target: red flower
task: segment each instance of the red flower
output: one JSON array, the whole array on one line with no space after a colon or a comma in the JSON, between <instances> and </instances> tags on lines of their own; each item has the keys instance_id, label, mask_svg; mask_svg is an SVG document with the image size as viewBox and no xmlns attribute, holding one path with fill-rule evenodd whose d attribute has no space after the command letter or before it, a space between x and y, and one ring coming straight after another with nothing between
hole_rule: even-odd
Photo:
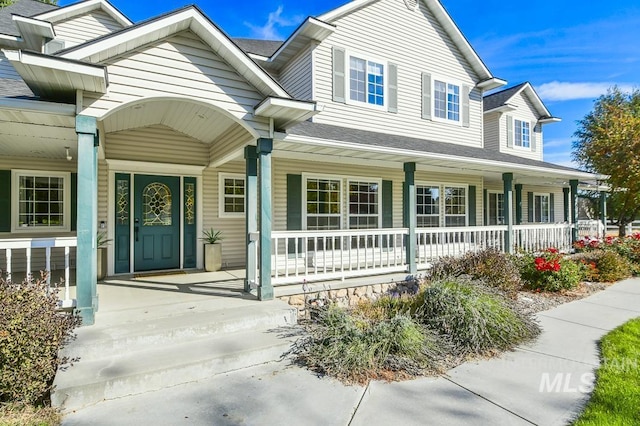
<instances>
[{"instance_id":1,"label":"red flower","mask_svg":"<svg viewBox=\"0 0 640 426\"><path fill-rule=\"evenodd\" d=\"M554 254L556 254L560 251L558 249L551 247L547 249L546 248L546 252Z\"/></svg>"},{"instance_id":2,"label":"red flower","mask_svg":"<svg viewBox=\"0 0 640 426\"><path fill-rule=\"evenodd\" d=\"M599 244L598 240L591 240L589 243L589 247L593 248L597 248L599 245Z\"/></svg>"}]
</instances>

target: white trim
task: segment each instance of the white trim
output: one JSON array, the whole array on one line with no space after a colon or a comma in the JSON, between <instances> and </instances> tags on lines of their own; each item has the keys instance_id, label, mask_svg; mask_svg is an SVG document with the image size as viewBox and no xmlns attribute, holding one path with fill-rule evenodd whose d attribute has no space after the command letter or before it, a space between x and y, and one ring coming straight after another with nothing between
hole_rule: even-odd
<instances>
[{"instance_id":1,"label":"white trim","mask_svg":"<svg viewBox=\"0 0 640 426\"><path fill-rule=\"evenodd\" d=\"M36 170L12 169L11 172L11 232L20 233L49 233L70 232L71 228L71 172ZM20 209L19 202L19 178L23 176L48 177L55 177L63 179L63 226L19 226Z\"/></svg>"},{"instance_id":2,"label":"white trim","mask_svg":"<svg viewBox=\"0 0 640 426\"><path fill-rule=\"evenodd\" d=\"M388 106L388 77L389 61L381 59L381 58L355 51L345 49L345 68L344 72L345 76L345 103L349 105L359 106L377 110L386 111ZM383 105L372 104L367 101L368 95L368 66L369 62L381 65L383 66ZM351 57L365 61L365 79L364 83L365 89L365 102L351 99L351 94L350 61Z\"/></svg>"},{"instance_id":3,"label":"white trim","mask_svg":"<svg viewBox=\"0 0 640 426\"><path fill-rule=\"evenodd\" d=\"M246 214L246 189L246 177L244 174L238 173L218 172L218 218L244 218ZM224 180L228 178L230 179L241 180L245 183L244 192L242 196L244 208L244 212L225 212L225 202L226 195L224 192ZM233 198L241 198L238 196L233 196Z\"/></svg>"},{"instance_id":4,"label":"white trim","mask_svg":"<svg viewBox=\"0 0 640 426\"><path fill-rule=\"evenodd\" d=\"M339 221L340 229L344 229L345 216L344 212L345 208L344 201L345 203L344 190L344 182L347 178L344 176L325 174L309 173L310 174L302 173L301 176L302 181L301 196L301 208L302 213L301 228L304 230L308 230L307 217L307 179L313 179L334 180L339 181L340 185L339 192L340 219ZM338 215L326 214L325 216L335 217Z\"/></svg>"},{"instance_id":5,"label":"white trim","mask_svg":"<svg viewBox=\"0 0 640 426\"><path fill-rule=\"evenodd\" d=\"M199 166L175 164L145 162L137 161L122 160L106 159L110 171L121 172L129 172L139 174L162 175L185 176L201 176L206 166Z\"/></svg>"},{"instance_id":6,"label":"white trim","mask_svg":"<svg viewBox=\"0 0 640 426\"><path fill-rule=\"evenodd\" d=\"M330 34L334 32L336 28L335 26L327 23L312 17L308 17L285 41L271 56L270 58L267 58L269 62L275 62L280 54L299 36L303 35L304 31L308 29L307 28L315 26L315 27L319 27L326 31ZM326 38L326 36L322 39Z\"/></svg>"},{"instance_id":7,"label":"white trim","mask_svg":"<svg viewBox=\"0 0 640 426\"><path fill-rule=\"evenodd\" d=\"M458 80L443 77L432 73L431 76L431 120L438 122L445 123L462 127L463 121L463 88L464 84ZM458 120L453 120L446 117L443 118L436 115L436 111L435 104L436 100L435 95L435 83L436 81L444 83L446 88L445 97L445 115L448 115L448 86L453 85L458 87Z\"/></svg>"},{"instance_id":8,"label":"white trim","mask_svg":"<svg viewBox=\"0 0 640 426\"><path fill-rule=\"evenodd\" d=\"M29 52L20 50L3 50L8 60L12 62L18 62L26 66L34 66L53 69L69 73L76 73L90 77L104 79L106 88L107 71L106 67L101 65L87 64L83 64L73 61L65 60L65 58L47 56L40 54L33 54ZM78 87L81 89L85 87Z\"/></svg>"},{"instance_id":9,"label":"white trim","mask_svg":"<svg viewBox=\"0 0 640 426\"><path fill-rule=\"evenodd\" d=\"M383 179L379 177L378 178L356 177L349 177L346 181L345 189L346 193L346 225L345 229L378 229L382 228L382 183ZM349 186L351 182L374 183L378 185L377 196L377 211L378 209L377 220L378 224L377 228L350 228L350 219L352 216L359 217L372 217L375 215L364 215L356 214L352 215L350 212L350 191Z\"/></svg>"},{"instance_id":10,"label":"white trim","mask_svg":"<svg viewBox=\"0 0 640 426\"><path fill-rule=\"evenodd\" d=\"M37 112L55 115L59 115L71 117L75 117L76 113L76 105L72 104L63 104L43 101L7 98L0 98L0 108L24 111Z\"/></svg>"},{"instance_id":11,"label":"white trim","mask_svg":"<svg viewBox=\"0 0 640 426\"><path fill-rule=\"evenodd\" d=\"M22 34L21 27L24 25L31 27L38 30L35 35L39 36L54 39L56 35L53 25L49 22L38 19L16 15L12 15L12 19L16 24L16 25Z\"/></svg>"},{"instance_id":12,"label":"white trim","mask_svg":"<svg viewBox=\"0 0 640 426\"><path fill-rule=\"evenodd\" d=\"M50 21L54 23L61 20L67 19L87 13L96 10L102 10L108 14L124 27L128 27L134 24L133 22L123 14L113 7L109 2L101 0L90 0L86 1L83 1L70 5L62 7L34 16L38 19Z\"/></svg>"}]
</instances>

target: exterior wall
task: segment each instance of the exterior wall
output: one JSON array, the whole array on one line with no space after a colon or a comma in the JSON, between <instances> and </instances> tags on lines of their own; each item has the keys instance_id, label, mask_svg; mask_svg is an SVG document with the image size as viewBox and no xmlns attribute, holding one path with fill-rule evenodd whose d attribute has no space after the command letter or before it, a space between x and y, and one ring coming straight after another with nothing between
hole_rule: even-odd
<instances>
[{"instance_id":1,"label":"exterior wall","mask_svg":"<svg viewBox=\"0 0 640 426\"><path fill-rule=\"evenodd\" d=\"M314 51L314 78L315 100L325 105L324 111L312 119L316 122L459 144L482 147L482 93L474 88L470 95L470 127L422 119L422 73L427 72L444 80L474 87L477 82L477 77L471 68L425 4L420 1L418 11L409 10L402 0L386 0L373 3L333 22L337 27L334 33L321 43ZM332 46L339 47L358 54L389 63L398 64L398 114L367 107L332 102Z\"/></svg>"},{"instance_id":2,"label":"exterior wall","mask_svg":"<svg viewBox=\"0 0 640 426\"><path fill-rule=\"evenodd\" d=\"M312 78L313 66L313 47L311 44L289 62L281 71L279 75L279 82L285 89L290 94L296 99L309 100L313 98Z\"/></svg>"},{"instance_id":3,"label":"exterior wall","mask_svg":"<svg viewBox=\"0 0 640 426\"><path fill-rule=\"evenodd\" d=\"M200 165L204 166L209 163L209 149L208 145L177 132L163 125L155 125L147 127L111 133L106 136L105 152L106 158L110 159L175 164Z\"/></svg>"},{"instance_id":4,"label":"exterior wall","mask_svg":"<svg viewBox=\"0 0 640 426\"><path fill-rule=\"evenodd\" d=\"M564 204L563 206L564 199L562 188L558 188L545 186L541 186L523 185L522 194L522 223L525 224L534 223L529 220L528 213L528 198L527 193L530 192L546 194L554 193L554 216L551 221L551 223L557 223L564 222ZM502 192L504 187L500 184L488 183L484 187L489 191ZM515 188L514 190L514 221L515 219Z\"/></svg>"},{"instance_id":5,"label":"exterior wall","mask_svg":"<svg viewBox=\"0 0 640 426\"><path fill-rule=\"evenodd\" d=\"M231 114L238 120L244 121L254 128L267 134L268 130L268 119L253 117L254 107L265 97L190 31L185 31L168 39L157 42L141 50L137 50L106 61L109 75L109 87L107 95L84 93L82 114L100 117L121 104L149 97L165 96L178 96L210 103Z\"/></svg>"},{"instance_id":6,"label":"exterior wall","mask_svg":"<svg viewBox=\"0 0 640 426\"><path fill-rule=\"evenodd\" d=\"M519 95L512 98L509 103L517 106L517 110L507 113L499 114L499 148L501 152L541 161L543 160L543 132L536 133L536 149L533 151L516 147L507 147L507 115L516 119L529 122L533 124L537 123L538 117L537 113L531 102L523 91ZM534 129L532 125L531 130L532 137ZM486 139L484 143L489 143Z\"/></svg>"},{"instance_id":7,"label":"exterior wall","mask_svg":"<svg viewBox=\"0 0 640 426\"><path fill-rule=\"evenodd\" d=\"M69 47L77 45L123 28L121 24L116 21L109 15L102 11L95 11L88 14L75 17L62 21L53 24L57 39L65 40L65 47Z\"/></svg>"},{"instance_id":8,"label":"exterior wall","mask_svg":"<svg viewBox=\"0 0 640 426\"><path fill-rule=\"evenodd\" d=\"M226 173L245 174L245 165L244 161L230 162L219 168L209 168L205 169L203 177L203 229L206 230L213 228L222 231L224 239L222 242L222 262L223 268L243 267L245 263L245 219L244 215L240 217L220 217L219 188L219 173Z\"/></svg>"},{"instance_id":9,"label":"exterior wall","mask_svg":"<svg viewBox=\"0 0 640 426\"><path fill-rule=\"evenodd\" d=\"M500 140L502 133L501 128L503 127L501 122L502 114L495 112L484 116L484 147L487 149L496 150L500 150ZM503 138L507 137L506 136L506 126L504 126L504 134ZM506 141L505 144L506 147Z\"/></svg>"}]
</instances>

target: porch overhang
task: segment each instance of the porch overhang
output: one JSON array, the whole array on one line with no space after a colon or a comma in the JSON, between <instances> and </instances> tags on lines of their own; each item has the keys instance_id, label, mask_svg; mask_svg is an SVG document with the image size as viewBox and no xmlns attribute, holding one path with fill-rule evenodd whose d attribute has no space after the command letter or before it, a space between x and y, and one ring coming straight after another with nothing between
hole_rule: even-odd
<instances>
[{"instance_id":1,"label":"porch overhang","mask_svg":"<svg viewBox=\"0 0 640 426\"><path fill-rule=\"evenodd\" d=\"M275 128L280 129L285 129L288 127L307 120L321 111L315 101L304 101L274 97L268 97L261 102L255 109L255 115L273 119Z\"/></svg>"},{"instance_id":2,"label":"porch overhang","mask_svg":"<svg viewBox=\"0 0 640 426\"><path fill-rule=\"evenodd\" d=\"M108 84L107 67L99 65L89 64L78 61L55 57L39 53L19 50L18 51L4 50L5 55L30 88L36 95L47 98L65 97L74 96L77 90L101 93L106 93Z\"/></svg>"},{"instance_id":3,"label":"porch overhang","mask_svg":"<svg viewBox=\"0 0 640 426\"><path fill-rule=\"evenodd\" d=\"M42 38L55 39L55 33L52 23L37 19L15 15L13 15L12 18L18 29L28 49L41 49Z\"/></svg>"}]
</instances>

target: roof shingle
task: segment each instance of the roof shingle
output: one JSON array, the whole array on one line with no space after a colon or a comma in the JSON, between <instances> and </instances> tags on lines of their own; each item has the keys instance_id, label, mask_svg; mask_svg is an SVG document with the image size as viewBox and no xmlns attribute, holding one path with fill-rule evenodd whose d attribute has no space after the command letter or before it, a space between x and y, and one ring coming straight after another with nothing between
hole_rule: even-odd
<instances>
[{"instance_id":1,"label":"roof shingle","mask_svg":"<svg viewBox=\"0 0 640 426\"><path fill-rule=\"evenodd\" d=\"M483 101L484 111L488 111L502 106L512 97L524 86L528 83L525 82L510 88L504 89L494 93L484 96Z\"/></svg>"}]
</instances>

